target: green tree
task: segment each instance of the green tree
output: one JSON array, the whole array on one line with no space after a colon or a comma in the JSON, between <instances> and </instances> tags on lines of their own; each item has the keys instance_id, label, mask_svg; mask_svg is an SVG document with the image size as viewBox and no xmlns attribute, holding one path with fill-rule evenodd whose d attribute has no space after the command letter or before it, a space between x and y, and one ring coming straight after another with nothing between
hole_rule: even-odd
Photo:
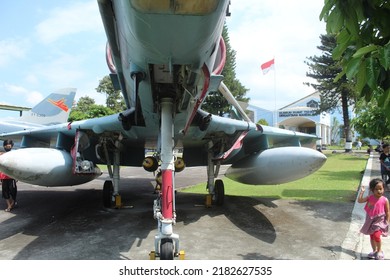
<instances>
[{"instance_id":1,"label":"green tree","mask_svg":"<svg viewBox=\"0 0 390 280\"><path fill-rule=\"evenodd\" d=\"M345 151L348 152L352 150L352 139L353 137L350 123L349 106L354 104L354 86L344 76L336 81L335 79L342 69L338 60L333 59L332 54L333 51L336 46L336 39L335 35L320 35L321 45L316 48L322 51L322 55L309 57L305 63L309 66L309 72L305 74L318 82L316 83L305 83L308 85L319 91L321 100L318 112L332 112L340 107L341 104L344 126L344 136L346 139Z\"/></svg>"},{"instance_id":2,"label":"green tree","mask_svg":"<svg viewBox=\"0 0 390 280\"><path fill-rule=\"evenodd\" d=\"M268 122L264 119L262 118L263 119L259 119L257 123L257 124L269 126Z\"/></svg>"},{"instance_id":3,"label":"green tree","mask_svg":"<svg viewBox=\"0 0 390 280\"><path fill-rule=\"evenodd\" d=\"M88 111L91 106L95 104L95 100L92 98L88 96L85 96L80 98L76 105L76 110L84 111Z\"/></svg>"},{"instance_id":4,"label":"green tree","mask_svg":"<svg viewBox=\"0 0 390 280\"><path fill-rule=\"evenodd\" d=\"M105 76L99 81L99 85L96 89L97 92L106 94L106 106L112 110L114 112L120 112L126 109L126 106L123 97L120 90L115 90L112 83L111 79L109 76Z\"/></svg>"},{"instance_id":5,"label":"green tree","mask_svg":"<svg viewBox=\"0 0 390 280\"><path fill-rule=\"evenodd\" d=\"M245 97L248 89L244 87L236 77L235 68L236 67L235 60L236 52L231 48L230 41L226 24L224 26L222 35L224 39L226 47L226 61L225 66L221 74L224 76L223 81L232 93L236 100L245 102L249 102L249 98ZM202 105L202 109L210 113L216 114L221 116L231 111L231 106L222 95L221 93L217 92L211 92L206 98Z\"/></svg>"},{"instance_id":6,"label":"green tree","mask_svg":"<svg viewBox=\"0 0 390 280\"><path fill-rule=\"evenodd\" d=\"M335 143L337 138L341 136L339 134L340 130L340 126L341 127L340 123L336 117L333 117L331 123L331 140L332 144Z\"/></svg>"},{"instance_id":7,"label":"green tree","mask_svg":"<svg viewBox=\"0 0 390 280\"><path fill-rule=\"evenodd\" d=\"M345 76L350 80L354 80L356 85L356 90L360 98L370 101L372 99L376 99L378 105L385 109L385 114L388 120L390 120L390 17L390 2L386 0L325 0L323 9L320 15L320 19L326 22L327 33L337 34L337 46L333 52L333 58L341 61L343 70L335 80Z\"/></svg>"},{"instance_id":8,"label":"green tree","mask_svg":"<svg viewBox=\"0 0 390 280\"><path fill-rule=\"evenodd\" d=\"M72 110L69 116L68 121L75 121L80 120L100 117L116 113L111 109L102 105L96 105L94 99L93 99L87 96L80 98L76 105L72 107Z\"/></svg>"},{"instance_id":9,"label":"green tree","mask_svg":"<svg viewBox=\"0 0 390 280\"><path fill-rule=\"evenodd\" d=\"M385 111L382 107L378 106L377 101L374 99L367 103L364 99L357 102L356 107L357 117L352 120L352 123L356 131L363 137L371 138L376 139L383 139L390 135L390 123L386 116Z\"/></svg>"}]
</instances>

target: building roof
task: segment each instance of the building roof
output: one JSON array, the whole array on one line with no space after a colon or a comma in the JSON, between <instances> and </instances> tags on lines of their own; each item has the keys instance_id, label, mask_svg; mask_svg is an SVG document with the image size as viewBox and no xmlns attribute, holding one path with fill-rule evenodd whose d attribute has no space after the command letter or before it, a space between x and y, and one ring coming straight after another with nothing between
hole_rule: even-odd
<instances>
[{"instance_id":1,"label":"building roof","mask_svg":"<svg viewBox=\"0 0 390 280\"><path fill-rule=\"evenodd\" d=\"M279 111L283 111L288 110L288 111L303 110L312 110L317 108L315 108L304 106L298 106L296 107L284 107L281 109L279 109Z\"/></svg>"},{"instance_id":2,"label":"building roof","mask_svg":"<svg viewBox=\"0 0 390 280\"><path fill-rule=\"evenodd\" d=\"M287 105L279 109L279 110L283 110L294 105L295 104L299 103L303 100L308 99L310 97L314 97L319 98L319 92L317 91L314 92L298 100L294 101L294 102Z\"/></svg>"},{"instance_id":3,"label":"building roof","mask_svg":"<svg viewBox=\"0 0 390 280\"><path fill-rule=\"evenodd\" d=\"M17 106L2 104L0 104L0 109L2 110L19 111L28 111L32 109L28 107Z\"/></svg>"}]
</instances>

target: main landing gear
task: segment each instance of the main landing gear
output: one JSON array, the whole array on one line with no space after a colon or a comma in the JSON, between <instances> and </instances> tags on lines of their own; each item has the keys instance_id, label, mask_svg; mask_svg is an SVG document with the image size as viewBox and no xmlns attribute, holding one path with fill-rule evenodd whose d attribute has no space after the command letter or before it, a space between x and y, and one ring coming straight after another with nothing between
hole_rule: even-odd
<instances>
[{"instance_id":1,"label":"main landing gear","mask_svg":"<svg viewBox=\"0 0 390 280\"><path fill-rule=\"evenodd\" d=\"M207 184L206 189L210 192L206 196L206 204L205 202L206 207L211 207L213 203L216 205L220 206L224 204L225 193L224 182L220 179L214 179L218 176L220 168L220 162L215 162L213 159L212 143L209 143L210 147L208 154L207 178Z\"/></svg>"},{"instance_id":2,"label":"main landing gear","mask_svg":"<svg viewBox=\"0 0 390 280\"><path fill-rule=\"evenodd\" d=\"M116 139L107 138L103 138L97 147L97 156L106 162L108 170L109 175L111 180L105 180L103 187L103 203L104 207L109 208L122 208L121 196L119 194L120 168L120 151L119 147L122 136L118 135ZM109 152L113 154L113 162L111 163Z\"/></svg>"}]
</instances>

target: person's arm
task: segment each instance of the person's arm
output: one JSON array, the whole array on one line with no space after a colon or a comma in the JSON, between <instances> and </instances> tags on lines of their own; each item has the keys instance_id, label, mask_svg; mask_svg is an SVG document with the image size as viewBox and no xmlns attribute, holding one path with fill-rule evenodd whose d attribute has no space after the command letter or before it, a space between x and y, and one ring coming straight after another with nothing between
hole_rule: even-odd
<instances>
[{"instance_id":1,"label":"person's arm","mask_svg":"<svg viewBox=\"0 0 390 280\"><path fill-rule=\"evenodd\" d=\"M365 191L365 188L362 184L361 189L359 193L358 200L359 203L362 203L367 202L368 197L363 197L363 195Z\"/></svg>"},{"instance_id":2,"label":"person's arm","mask_svg":"<svg viewBox=\"0 0 390 280\"><path fill-rule=\"evenodd\" d=\"M390 206L389 205L389 201L390 200L386 199L385 210L386 216L386 220L388 224L390 220L389 210Z\"/></svg>"},{"instance_id":3,"label":"person's arm","mask_svg":"<svg viewBox=\"0 0 390 280\"><path fill-rule=\"evenodd\" d=\"M386 165L384 161L385 158L387 158L383 156L384 154L383 153L381 154L379 160L380 158L380 163L384 168L384 169L389 171L389 167L387 166Z\"/></svg>"},{"instance_id":4,"label":"person's arm","mask_svg":"<svg viewBox=\"0 0 390 280\"><path fill-rule=\"evenodd\" d=\"M389 159L390 161L390 156L387 156L383 158L383 165L384 165L386 170L389 171L390 171L389 161L388 163Z\"/></svg>"},{"instance_id":5,"label":"person's arm","mask_svg":"<svg viewBox=\"0 0 390 280\"><path fill-rule=\"evenodd\" d=\"M381 160L381 164L384 166L387 171L390 171L390 167L387 165L386 164L384 160Z\"/></svg>"}]
</instances>

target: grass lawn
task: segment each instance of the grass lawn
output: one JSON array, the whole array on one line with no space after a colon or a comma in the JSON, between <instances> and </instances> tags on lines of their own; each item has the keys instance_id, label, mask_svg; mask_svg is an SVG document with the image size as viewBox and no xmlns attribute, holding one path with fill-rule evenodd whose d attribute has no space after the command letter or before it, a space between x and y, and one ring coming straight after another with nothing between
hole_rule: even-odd
<instances>
[{"instance_id":1,"label":"grass lawn","mask_svg":"<svg viewBox=\"0 0 390 280\"><path fill-rule=\"evenodd\" d=\"M332 202L343 202L354 201L356 196L356 192L359 186L368 159L368 155L364 153L347 153L339 152L332 155L331 150L323 151L328 158L325 164L316 172L302 179L293 182L277 185L268 185L254 186L241 184L224 177L225 191L225 195L256 197L264 197L280 199L313 200ZM206 194L205 182L192 187L180 190L184 192L197 193L202 193Z\"/></svg>"}]
</instances>

